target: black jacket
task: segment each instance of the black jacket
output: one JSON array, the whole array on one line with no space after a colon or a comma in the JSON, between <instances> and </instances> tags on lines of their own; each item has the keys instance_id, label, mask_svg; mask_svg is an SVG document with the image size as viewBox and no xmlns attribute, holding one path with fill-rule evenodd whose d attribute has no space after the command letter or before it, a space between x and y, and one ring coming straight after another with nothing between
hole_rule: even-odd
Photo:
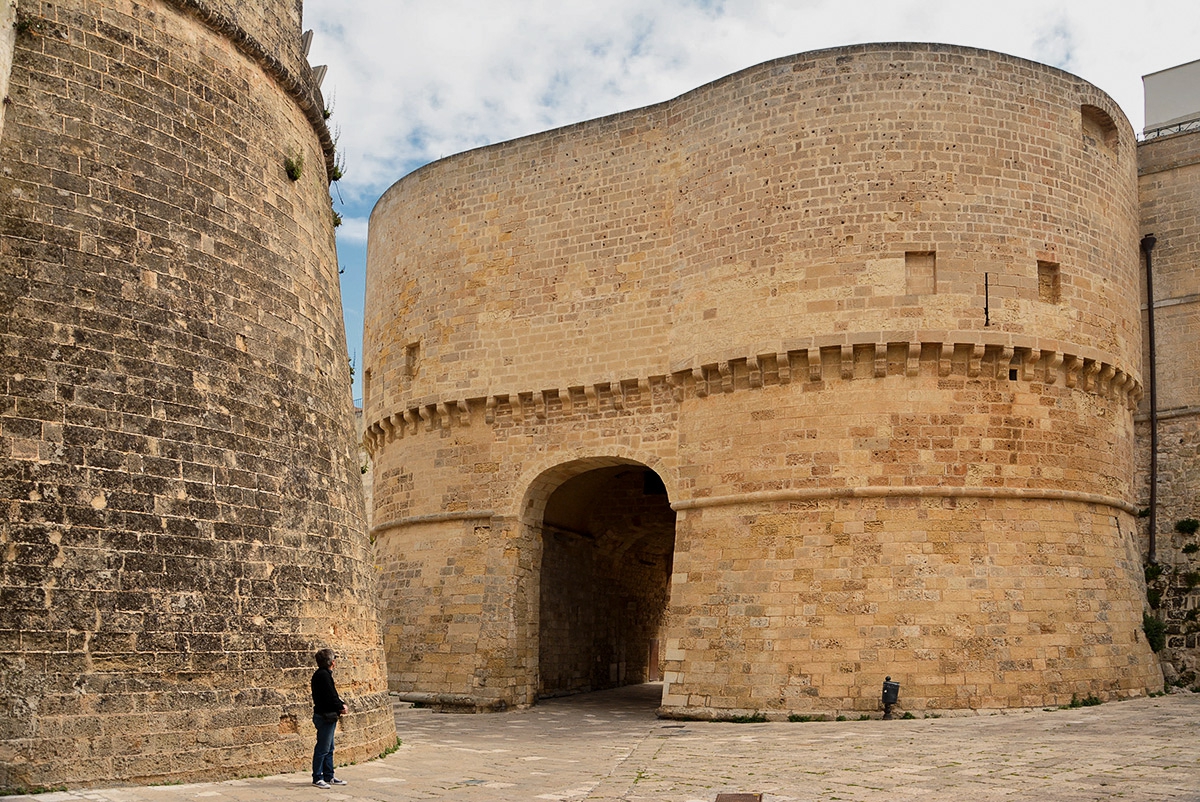
<instances>
[{"instance_id":1,"label":"black jacket","mask_svg":"<svg viewBox=\"0 0 1200 802\"><path fill-rule=\"evenodd\" d=\"M311 689L315 714L340 712L345 703L338 695L336 689L332 673L328 668L318 668L312 676L311 683Z\"/></svg>"}]
</instances>

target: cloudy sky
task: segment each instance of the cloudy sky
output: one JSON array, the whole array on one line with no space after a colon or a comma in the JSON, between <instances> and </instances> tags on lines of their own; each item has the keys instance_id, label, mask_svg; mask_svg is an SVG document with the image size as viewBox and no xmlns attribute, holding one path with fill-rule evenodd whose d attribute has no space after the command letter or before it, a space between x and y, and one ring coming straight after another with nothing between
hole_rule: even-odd
<instances>
[{"instance_id":1,"label":"cloudy sky","mask_svg":"<svg viewBox=\"0 0 1200 802\"><path fill-rule=\"evenodd\" d=\"M1053 65L1085 78L1114 97L1139 132L1143 124L1142 75L1200 58L1200 7L1195 0L834 0L305 0L303 25L316 31L309 61L330 66L323 87L347 173L335 188L335 204L346 222L337 231L344 309L350 353L360 377L367 219L376 200L390 185L422 164L463 150L666 100L717 78L776 57L828 47L867 42L926 41L983 47Z\"/></svg>"}]
</instances>

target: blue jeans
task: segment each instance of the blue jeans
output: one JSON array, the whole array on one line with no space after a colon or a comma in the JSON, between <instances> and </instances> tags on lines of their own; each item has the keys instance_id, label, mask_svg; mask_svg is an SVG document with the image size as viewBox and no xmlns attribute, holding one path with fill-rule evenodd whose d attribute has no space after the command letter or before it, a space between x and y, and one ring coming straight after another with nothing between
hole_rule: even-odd
<instances>
[{"instance_id":1,"label":"blue jeans","mask_svg":"<svg viewBox=\"0 0 1200 802\"><path fill-rule=\"evenodd\" d=\"M326 722L319 714L314 714L313 719L317 735L313 756L313 782L320 780L330 781L334 776L334 738L337 721Z\"/></svg>"}]
</instances>

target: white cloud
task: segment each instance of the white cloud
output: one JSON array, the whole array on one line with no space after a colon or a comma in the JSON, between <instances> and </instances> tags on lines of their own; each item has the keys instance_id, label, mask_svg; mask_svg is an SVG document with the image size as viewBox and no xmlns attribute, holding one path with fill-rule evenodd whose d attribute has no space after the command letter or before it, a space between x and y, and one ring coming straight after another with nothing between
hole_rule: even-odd
<instances>
[{"instance_id":1,"label":"white cloud","mask_svg":"<svg viewBox=\"0 0 1200 802\"><path fill-rule=\"evenodd\" d=\"M1143 5L1121 0L978 3L944 0L867 0L852 4L823 0L729 0L725 2L618 0L593 1L491 0L487 2L410 0L307 0L304 22L317 30L312 60L331 65L325 91L332 95L349 173L340 186L350 202L367 202L416 165L469 148L668 99L711 80L771 58L814 49L868 41L937 41L983 47L1050 63L1081 75L1113 94L1137 126L1141 119L1140 74L1200 57L1200 18L1190 0L1161 0Z\"/></svg>"},{"instance_id":2,"label":"white cloud","mask_svg":"<svg viewBox=\"0 0 1200 802\"><path fill-rule=\"evenodd\" d=\"M1141 75L1200 58L1200 16L1193 0L1005 0L996 3L953 0L457 0L305 0L305 26L316 30L311 61L330 65L325 84L348 173L338 186L347 220L338 232L347 273L343 277L343 295L361 299L365 256L363 223L376 199L389 185L425 162L474 147L667 100L710 81L773 58L817 49L867 42L923 41L981 47L1051 64L1082 76L1113 96L1138 130L1143 120ZM346 312L349 339L357 348L362 313Z\"/></svg>"},{"instance_id":3,"label":"white cloud","mask_svg":"<svg viewBox=\"0 0 1200 802\"><path fill-rule=\"evenodd\" d=\"M368 217L352 217L344 216L341 224L338 229L337 235L340 242L353 243L365 246L367 242Z\"/></svg>"}]
</instances>

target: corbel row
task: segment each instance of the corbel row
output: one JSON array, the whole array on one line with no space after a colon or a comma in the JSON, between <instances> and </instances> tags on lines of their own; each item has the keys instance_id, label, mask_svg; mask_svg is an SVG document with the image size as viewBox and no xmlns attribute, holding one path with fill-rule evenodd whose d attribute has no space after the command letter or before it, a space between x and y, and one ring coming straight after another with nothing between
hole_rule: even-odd
<instances>
[{"instance_id":1,"label":"corbel row","mask_svg":"<svg viewBox=\"0 0 1200 802\"><path fill-rule=\"evenodd\" d=\"M371 425L364 433L363 444L371 454L379 446L394 439L419 433L470 425L472 412L481 410L484 424L494 424L498 415L511 415L514 421L543 420L561 410L562 415L583 414L597 414L609 410L620 411L651 403L652 385L667 385L667 376L660 375L641 378L619 379L585 385L516 393L423 404L388 415Z\"/></svg>"},{"instance_id":2,"label":"corbel row","mask_svg":"<svg viewBox=\"0 0 1200 802\"><path fill-rule=\"evenodd\" d=\"M689 392L698 397L745 388L807 380L814 384L832 379L883 378L889 375L920 376L923 363L941 379L952 375L1041 382L1052 386L1061 380L1064 386L1116 399L1133 409L1142 397L1142 387L1135 377L1110 363L1097 359L1053 350L978 343L878 342L806 348L712 363L676 372L671 377L679 401Z\"/></svg>"},{"instance_id":3,"label":"corbel row","mask_svg":"<svg viewBox=\"0 0 1200 802\"><path fill-rule=\"evenodd\" d=\"M1057 384L1117 400L1132 410L1142 398L1142 386L1133 375L1099 359L1054 350L972 342L932 342L902 341L843 344L776 351L709 363L649 377L616 379L583 385L420 404L383 417L366 429L362 444L372 453L386 442L425 431L470 426L473 413L480 413L484 423L492 426L500 415L511 415L515 422L546 420L550 416L593 415L651 405L655 387L668 391L676 402L776 384L811 383L896 376L917 377L923 372L943 378L953 375Z\"/></svg>"},{"instance_id":4,"label":"corbel row","mask_svg":"<svg viewBox=\"0 0 1200 802\"><path fill-rule=\"evenodd\" d=\"M556 409L560 409L565 416L576 412L597 414L603 407L620 411L648 400L651 392L651 383L664 380L662 376L652 376L645 378L615 379L610 381L530 392L492 395L483 400L485 423L494 424L497 413L506 407L516 421L533 420L544 420Z\"/></svg>"},{"instance_id":5,"label":"corbel row","mask_svg":"<svg viewBox=\"0 0 1200 802\"><path fill-rule=\"evenodd\" d=\"M423 428L429 432L437 428L449 429L454 425L468 426L470 421L470 410L465 400L457 400L423 405L404 410L382 418L369 428L364 436L364 441L370 436L377 436L389 440L402 435L407 431L414 433Z\"/></svg>"}]
</instances>

